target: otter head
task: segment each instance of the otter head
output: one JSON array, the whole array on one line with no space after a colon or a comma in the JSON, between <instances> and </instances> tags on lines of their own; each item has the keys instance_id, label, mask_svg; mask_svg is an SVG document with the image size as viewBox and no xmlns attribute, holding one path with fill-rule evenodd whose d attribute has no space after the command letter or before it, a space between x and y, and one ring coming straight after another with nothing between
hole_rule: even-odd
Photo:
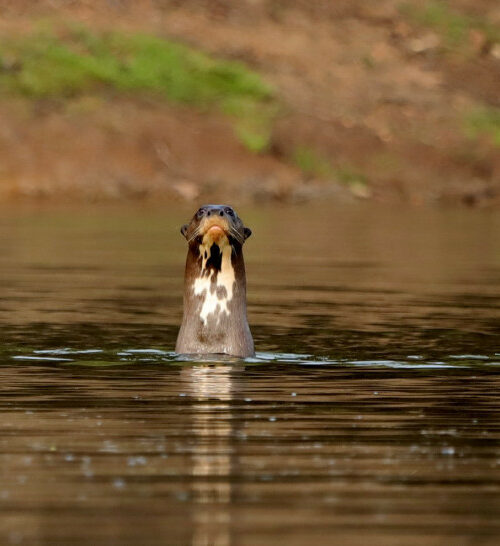
<instances>
[{"instance_id":1,"label":"otter head","mask_svg":"<svg viewBox=\"0 0 500 546\"><path fill-rule=\"evenodd\" d=\"M246 282L242 246L251 233L233 209L226 205L204 205L195 214L189 223L181 227L181 232L188 242L188 251L185 273L183 320L176 345L176 351L182 353L222 353L241 356L253 355L253 342L246 318Z\"/></svg>"},{"instance_id":2,"label":"otter head","mask_svg":"<svg viewBox=\"0 0 500 546\"><path fill-rule=\"evenodd\" d=\"M252 233L250 229L244 226L242 221L238 216L232 207L225 205L204 205L194 215L189 224L186 224L181 227L181 233L187 240L190 247L198 247L202 246L209 249L214 245L221 249L227 246L242 246L244 242Z\"/></svg>"}]
</instances>

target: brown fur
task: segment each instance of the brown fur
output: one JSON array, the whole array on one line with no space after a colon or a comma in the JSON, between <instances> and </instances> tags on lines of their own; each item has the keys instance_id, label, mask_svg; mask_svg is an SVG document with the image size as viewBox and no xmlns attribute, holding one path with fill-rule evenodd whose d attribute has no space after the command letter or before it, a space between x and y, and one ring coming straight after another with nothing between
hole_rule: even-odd
<instances>
[{"instance_id":1,"label":"brown fur","mask_svg":"<svg viewBox=\"0 0 500 546\"><path fill-rule=\"evenodd\" d=\"M242 357L253 356L254 346L247 319L246 306L246 280L242 246L251 233L231 208L223 205L206 205L196 213L190 223L183 227L181 231L188 241L188 250L185 269L184 290L184 314L176 345L176 352L187 354L225 354ZM227 312L216 311L203 314L204 301L209 291L212 305L220 301L221 307L227 306ZM209 229L215 225L224 229L224 235L221 239L217 234L215 242L211 239ZM194 286L199 281L206 278L205 291L197 295ZM223 276L231 280L234 271L234 280L231 287L218 285ZM227 300L229 290L232 299Z\"/></svg>"}]
</instances>

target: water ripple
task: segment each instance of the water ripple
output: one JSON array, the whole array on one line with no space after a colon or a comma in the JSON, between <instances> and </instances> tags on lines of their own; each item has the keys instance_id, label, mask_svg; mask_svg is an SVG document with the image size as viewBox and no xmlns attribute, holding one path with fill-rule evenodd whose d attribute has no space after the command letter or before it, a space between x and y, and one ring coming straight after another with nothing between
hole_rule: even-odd
<instances>
[{"instance_id":1,"label":"water ripple","mask_svg":"<svg viewBox=\"0 0 500 546\"><path fill-rule=\"evenodd\" d=\"M500 364L496 355L450 355L444 360L425 359L422 355L409 355L404 359L365 359L359 360L342 358L336 359L308 354L269 352L257 352L254 357L243 359L226 355L181 355L174 352L155 348L130 348L113 351L101 349L75 349L66 347L52 349L36 350L26 354L15 354L10 357L17 361L32 361L77 364L83 366L108 366L142 364L184 364L217 363L221 364L242 363L247 365L286 364L298 366L369 367L404 369L426 369L424 370L455 368L494 367ZM97 355L89 360L89 355Z\"/></svg>"}]
</instances>

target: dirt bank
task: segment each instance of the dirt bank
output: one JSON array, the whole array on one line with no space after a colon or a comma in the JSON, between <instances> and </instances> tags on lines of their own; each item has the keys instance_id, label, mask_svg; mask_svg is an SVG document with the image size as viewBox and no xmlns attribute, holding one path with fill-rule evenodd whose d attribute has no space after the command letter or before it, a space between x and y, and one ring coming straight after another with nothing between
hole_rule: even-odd
<instances>
[{"instance_id":1,"label":"dirt bank","mask_svg":"<svg viewBox=\"0 0 500 546\"><path fill-rule=\"evenodd\" d=\"M229 119L221 113L177 106L156 98L120 94L107 91L60 99L28 99L4 93L0 107L0 199L211 199L220 196L230 200L257 199L308 199L330 195L346 199L359 198L420 204L445 202L482 206L500 205L500 130L495 121L500 105L500 46L496 39L500 16L498 1L453 1L453 11L428 12L424 2L385 0L375 3L354 0L285 2L280 0L216 1L21 1L14 3L0 0L1 36L28 33L41 19L78 21L97 31L111 28L172 38L225 58L245 62L273 85L281 108L272 123L268 147L255 154L238 139ZM13 69L4 58L2 72ZM441 9L443 3L429 2L431 8ZM461 35L454 36L460 22Z\"/></svg>"}]
</instances>

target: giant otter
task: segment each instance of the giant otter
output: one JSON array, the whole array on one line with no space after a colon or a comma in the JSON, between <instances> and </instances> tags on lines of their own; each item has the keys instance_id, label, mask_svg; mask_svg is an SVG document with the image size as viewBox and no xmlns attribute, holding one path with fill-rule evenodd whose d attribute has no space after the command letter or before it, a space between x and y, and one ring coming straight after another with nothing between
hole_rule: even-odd
<instances>
[{"instance_id":1,"label":"giant otter","mask_svg":"<svg viewBox=\"0 0 500 546\"><path fill-rule=\"evenodd\" d=\"M254 344L247 320L246 305L246 280L242 246L251 233L231 207L224 205L205 205L199 209L188 224L182 226L181 233L187 239L188 245L184 282L184 309L183 318L175 349L177 353L190 354L224 354L242 357L254 356Z\"/></svg>"}]
</instances>

